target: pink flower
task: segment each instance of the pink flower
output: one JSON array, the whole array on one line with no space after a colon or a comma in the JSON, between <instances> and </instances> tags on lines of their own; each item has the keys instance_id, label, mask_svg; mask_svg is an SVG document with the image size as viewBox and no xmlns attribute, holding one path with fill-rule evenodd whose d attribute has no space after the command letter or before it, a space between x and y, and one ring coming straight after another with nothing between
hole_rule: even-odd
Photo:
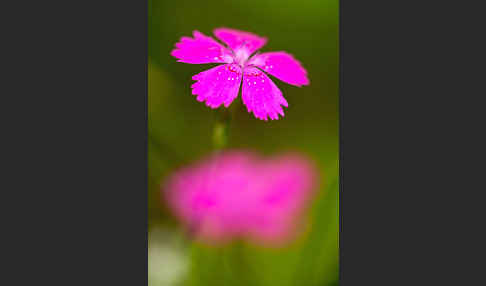
<instances>
[{"instance_id":1,"label":"pink flower","mask_svg":"<svg viewBox=\"0 0 486 286\"><path fill-rule=\"evenodd\" d=\"M218 155L214 155L198 163L180 170L171 176L166 183L164 190L165 197L170 207L178 218L183 222L196 237L205 241L216 242L236 238L249 238L259 242L269 242L273 244L286 241L296 233L298 219L311 197L316 178L313 166L304 158L298 155L289 154L271 159L264 159L254 154L240 151L229 151Z\"/></svg>"},{"instance_id":2,"label":"pink flower","mask_svg":"<svg viewBox=\"0 0 486 286\"><path fill-rule=\"evenodd\" d=\"M287 102L279 89L265 73L265 72L287 83L297 86L308 85L307 72L293 56L283 51L252 54L265 45L267 39L251 33L227 28L219 28L214 30L214 35L228 46L226 47L210 37L206 36L198 31L193 32L194 38L182 37L171 54L181 62L193 64L218 63L223 64L202 72L192 77L197 82L192 85L192 94L197 95L197 100L201 102L205 101L206 105L212 108L217 108L223 104L227 108L238 95L241 82L243 81L242 94L242 99L247 108L248 112L253 112L256 117L262 120L267 120L267 115L272 119L278 119L278 114L285 116L281 105L288 107Z\"/></svg>"}]
</instances>

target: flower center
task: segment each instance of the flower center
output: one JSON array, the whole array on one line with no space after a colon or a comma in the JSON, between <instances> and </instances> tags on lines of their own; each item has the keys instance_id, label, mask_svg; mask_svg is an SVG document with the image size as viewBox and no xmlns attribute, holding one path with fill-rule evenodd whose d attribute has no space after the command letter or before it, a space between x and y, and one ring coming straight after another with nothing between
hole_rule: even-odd
<instances>
[{"instance_id":1,"label":"flower center","mask_svg":"<svg viewBox=\"0 0 486 286\"><path fill-rule=\"evenodd\" d=\"M250 51L247 49L245 45L240 46L242 47L236 49L234 52L234 62L237 63L242 69L245 65L247 60L250 55Z\"/></svg>"}]
</instances>

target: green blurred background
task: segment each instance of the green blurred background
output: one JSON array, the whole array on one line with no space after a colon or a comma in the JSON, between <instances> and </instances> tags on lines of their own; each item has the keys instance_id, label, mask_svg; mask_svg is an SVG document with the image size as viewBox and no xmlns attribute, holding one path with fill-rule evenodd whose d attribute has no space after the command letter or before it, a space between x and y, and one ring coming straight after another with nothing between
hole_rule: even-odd
<instances>
[{"instance_id":1,"label":"green blurred background","mask_svg":"<svg viewBox=\"0 0 486 286\"><path fill-rule=\"evenodd\" d=\"M338 85L339 48L338 39L338 0L255 0L239 1L149 0L149 58L148 69L149 167L148 211L149 241L149 285L279 285L338 285L339 229L338 190L339 126ZM192 76L215 65L194 65L179 63L169 53L181 36L191 36L194 29L212 37L212 30L219 26L249 31L268 38L268 42L261 52L284 50L294 55L307 69L311 84L300 88L289 85L271 77L283 93L289 104L285 111L285 117L277 121L260 121L247 112L241 101L241 92L232 104L235 111L232 121L228 148L249 148L264 155L276 155L284 151L299 151L314 160L321 172L321 187L310 211L308 231L299 239L284 248L274 249L241 244L222 247L211 247L200 245L181 234L180 226L167 210L160 194L160 185L168 174L179 166L193 162L212 151L212 130L217 119L216 112L197 101L191 93Z\"/></svg>"}]
</instances>

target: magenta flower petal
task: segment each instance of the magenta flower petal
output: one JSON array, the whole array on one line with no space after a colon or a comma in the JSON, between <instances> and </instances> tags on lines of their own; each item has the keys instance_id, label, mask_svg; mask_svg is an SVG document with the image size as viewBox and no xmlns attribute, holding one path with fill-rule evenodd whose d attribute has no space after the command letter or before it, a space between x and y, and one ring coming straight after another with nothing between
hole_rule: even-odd
<instances>
[{"instance_id":1,"label":"magenta flower petal","mask_svg":"<svg viewBox=\"0 0 486 286\"><path fill-rule=\"evenodd\" d=\"M307 77L307 72L302 66L299 61L295 59L292 55L282 51L278 52L270 52L266 53L258 54L251 58L248 63L250 65L254 65L262 69L266 72L287 83L298 86L304 85L308 85L309 81Z\"/></svg>"},{"instance_id":2,"label":"magenta flower petal","mask_svg":"<svg viewBox=\"0 0 486 286\"><path fill-rule=\"evenodd\" d=\"M247 67L244 69L242 93L242 99L247 108L248 112L253 112L256 117L262 120L267 120L268 117L273 120L278 120L278 114L285 116L281 105L288 107L288 104L279 89L264 72L254 67Z\"/></svg>"},{"instance_id":3,"label":"magenta flower petal","mask_svg":"<svg viewBox=\"0 0 486 286\"><path fill-rule=\"evenodd\" d=\"M249 238L258 242L284 242L295 235L301 218L313 194L312 190L315 186L316 174L314 167L304 158L298 155L280 156L274 159L264 159L254 154L238 151L231 151L213 156L193 165L180 170L169 177L164 189L165 197L170 207L178 218L187 226L196 237L206 241L219 241L236 238Z\"/></svg>"},{"instance_id":4,"label":"magenta flower petal","mask_svg":"<svg viewBox=\"0 0 486 286\"><path fill-rule=\"evenodd\" d=\"M264 37L261 37L255 34L248 32L238 30L234 29L224 28L216 28L213 32L217 38L225 43L234 51L243 46L247 48L250 54L264 46L268 40Z\"/></svg>"},{"instance_id":5,"label":"magenta flower petal","mask_svg":"<svg viewBox=\"0 0 486 286\"><path fill-rule=\"evenodd\" d=\"M197 100L201 102L206 102L206 105L212 108L218 108L222 103L227 108L236 97L237 97L240 86L242 76L241 75L241 68L235 64L228 64L224 65L221 65L205 71L193 76L192 79L198 81L192 85L192 94L197 95Z\"/></svg>"},{"instance_id":6,"label":"magenta flower petal","mask_svg":"<svg viewBox=\"0 0 486 286\"><path fill-rule=\"evenodd\" d=\"M194 64L217 63L231 63L232 61L231 51L227 49L222 45L212 38L205 35L197 31L193 31L194 38L184 37L181 38L180 42L176 43L176 48L171 53L171 55L177 58L179 62Z\"/></svg>"},{"instance_id":7,"label":"magenta flower petal","mask_svg":"<svg viewBox=\"0 0 486 286\"><path fill-rule=\"evenodd\" d=\"M260 212L257 217L253 220L252 234L261 240L272 241L285 240L289 234L293 233L296 226L295 220L300 216L304 206L306 206L312 195L311 191L316 183L316 173L313 166L303 157L296 154L290 154L265 162L265 168L268 175L264 177L265 182L261 182L266 185L265 191L261 195L261 203L265 210L264 214Z\"/></svg>"}]
</instances>

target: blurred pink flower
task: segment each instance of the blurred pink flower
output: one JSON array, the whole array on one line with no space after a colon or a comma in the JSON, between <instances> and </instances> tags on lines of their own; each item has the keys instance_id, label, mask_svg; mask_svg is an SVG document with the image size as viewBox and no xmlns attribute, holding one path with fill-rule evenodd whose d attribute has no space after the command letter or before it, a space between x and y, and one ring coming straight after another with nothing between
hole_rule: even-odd
<instances>
[{"instance_id":1,"label":"blurred pink flower","mask_svg":"<svg viewBox=\"0 0 486 286\"><path fill-rule=\"evenodd\" d=\"M212 38L204 35L198 31L193 32L194 38L182 37L171 54L181 62L193 64L219 63L223 64L202 72L192 77L197 82L192 85L192 94L197 95L197 100L201 102L205 101L207 106L217 109L222 103L227 108L238 94L243 79L242 99L247 108L248 112L253 112L256 117L262 120L273 119L278 119L278 114L285 116L281 105L288 107L287 102L279 89L263 71L289 84L299 86L308 85L307 72L297 60L292 55L282 51L277 52L257 53L250 57L253 53L265 45L267 39L251 33L227 28L219 28L214 30L214 35L228 46L224 46Z\"/></svg>"},{"instance_id":2,"label":"blurred pink flower","mask_svg":"<svg viewBox=\"0 0 486 286\"><path fill-rule=\"evenodd\" d=\"M176 215L189 229L196 237L206 241L221 241L236 238L248 238L261 242L268 242L275 243L287 241L295 232L295 227L302 212L306 207L315 185L316 173L312 164L304 158L295 154L290 154L269 159L263 159L252 153L240 151L229 151L207 158L196 164L180 170L169 178L165 187L165 195L169 205Z\"/></svg>"}]
</instances>

